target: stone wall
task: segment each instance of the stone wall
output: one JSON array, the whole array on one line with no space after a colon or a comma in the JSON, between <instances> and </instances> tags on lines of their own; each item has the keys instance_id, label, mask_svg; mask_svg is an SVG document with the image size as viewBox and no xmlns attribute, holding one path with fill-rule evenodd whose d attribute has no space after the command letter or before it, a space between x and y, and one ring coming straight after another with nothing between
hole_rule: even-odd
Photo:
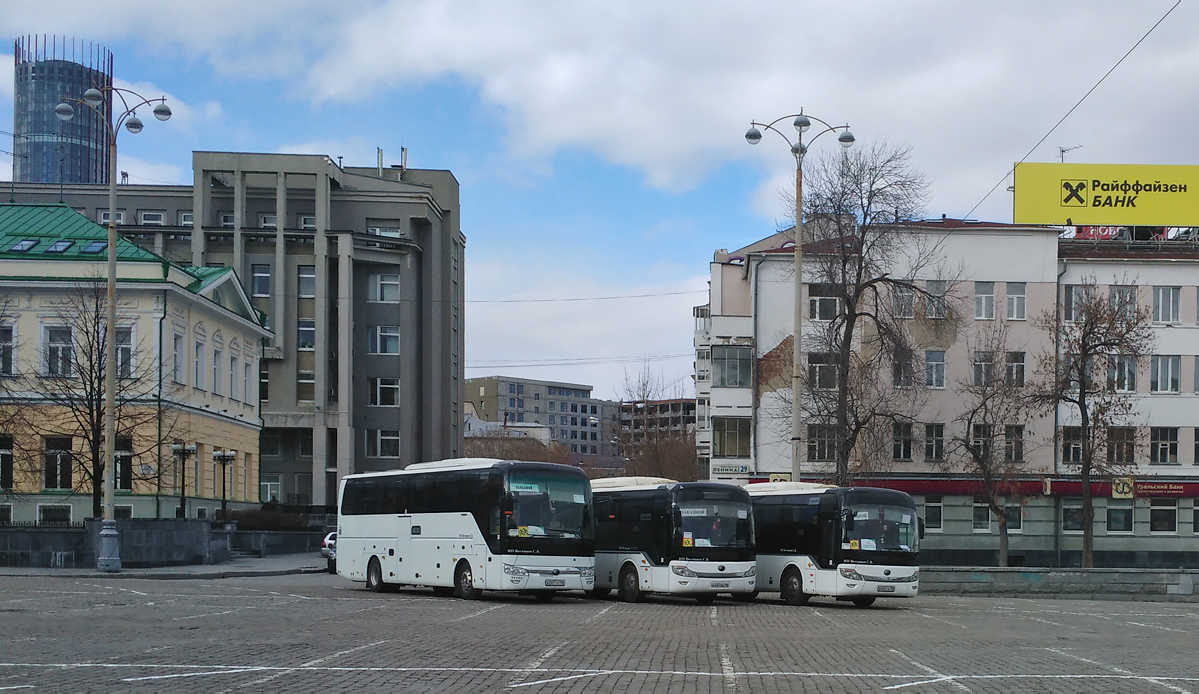
<instances>
[{"instance_id":1,"label":"stone wall","mask_svg":"<svg viewBox=\"0 0 1199 694\"><path fill-rule=\"evenodd\" d=\"M1081 599L1142 600L1170 600L1199 602L1199 596L1194 593L1199 570L1183 569L1116 569L1108 568L1086 569L1046 569L978 567L921 567L919 591L923 594L953 594L983 596L1035 597L1068 597Z\"/></svg>"},{"instance_id":2,"label":"stone wall","mask_svg":"<svg viewBox=\"0 0 1199 694\"><path fill-rule=\"evenodd\" d=\"M237 530L231 533L230 547L260 557L282 554L289 554L319 551L326 531L247 531Z\"/></svg>"},{"instance_id":3,"label":"stone wall","mask_svg":"<svg viewBox=\"0 0 1199 694\"><path fill-rule=\"evenodd\" d=\"M83 528L59 528L35 527L0 530L0 566L9 567L66 568L82 568L95 567L95 546Z\"/></svg>"}]
</instances>

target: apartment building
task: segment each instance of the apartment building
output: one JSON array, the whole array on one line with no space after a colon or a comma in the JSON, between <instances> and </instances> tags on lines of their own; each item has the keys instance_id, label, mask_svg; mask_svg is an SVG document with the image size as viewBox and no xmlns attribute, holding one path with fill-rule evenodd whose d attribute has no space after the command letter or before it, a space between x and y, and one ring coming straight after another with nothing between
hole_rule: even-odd
<instances>
[{"instance_id":1,"label":"apartment building","mask_svg":"<svg viewBox=\"0 0 1199 694\"><path fill-rule=\"evenodd\" d=\"M927 533L921 552L925 562L994 563L999 524L982 498L979 477L951 453L952 444L971 440L962 422L967 386L994 373L1017 383L1032 382L1043 358L1055 359L1055 333L1039 323L1067 309L1073 286L1095 283L1097 292L1128 286L1138 303L1153 312L1157 355L1120 382L1135 397L1137 414L1126 426L1130 459L1119 479L1096 483L1096 561L1098 565L1194 562L1188 551L1199 531L1195 498L1199 496L1199 353L1198 254L1189 242L1146 242L1058 239L1061 229L942 219L900 225L918 247L936 250L936 259L916 272L899 262L890 274L923 290L892 298L891 309L911 339L914 367L909 375L884 372L882 388L915 388L910 416L892 421L870 451L862 443L854 456L873 459L856 483L897 488L911 493L922 510ZM721 250L713 256L709 303L696 309L697 452L712 478L748 482L791 478L790 375L794 296L790 232L781 232L732 252ZM1055 412L1028 408L1003 427L1004 454L1021 463L1021 474L1008 485L1007 506L1012 564L1065 565L1078 561L1082 539L1078 447L1070 443L1074 415L1063 407ZM836 375L825 371L814 336L839 309L818 285L819 244L805 244L804 374L809 388L837 387ZM812 480L828 479L836 445L818 420L809 418L802 423L800 477ZM994 353L982 345L1000 327L1006 344ZM867 354L860 335L853 348L865 360L889 359L889 355Z\"/></svg>"},{"instance_id":2,"label":"apartment building","mask_svg":"<svg viewBox=\"0 0 1199 694\"><path fill-rule=\"evenodd\" d=\"M116 221L125 238L176 263L197 268L230 267L274 335L258 360L262 417L260 499L301 506L332 507L336 502L337 482L346 473L399 468L412 463L458 456L461 446L463 280L465 239L460 230L458 183L450 172L392 167L341 167L327 156L196 151L193 155L193 186L120 185ZM108 222L107 186L67 185L62 193L66 204L99 223ZM58 185L16 184L14 194L21 203L58 200Z\"/></svg>"},{"instance_id":3,"label":"apartment building","mask_svg":"<svg viewBox=\"0 0 1199 694\"><path fill-rule=\"evenodd\" d=\"M541 424L548 427L550 441L567 447L575 463L594 456L617 456L617 434L620 403L593 398L591 385L504 376L469 378L466 382L466 399L472 402L478 418L507 425L526 424Z\"/></svg>"},{"instance_id":4,"label":"apartment building","mask_svg":"<svg viewBox=\"0 0 1199 694\"><path fill-rule=\"evenodd\" d=\"M234 509L257 504L259 493L259 435L262 427L257 394L262 341L270 337L230 268L182 267L120 238L117 250L117 462L115 478L117 517L175 517L179 508L192 517L211 516L224 500ZM94 515L93 446L101 451L99 429L103 408L107 274L107 230L63 205L0 204L0 523L72 524ZM174 443L194 444L194 455L175 457Z\"/></svg>"}]
</instances>

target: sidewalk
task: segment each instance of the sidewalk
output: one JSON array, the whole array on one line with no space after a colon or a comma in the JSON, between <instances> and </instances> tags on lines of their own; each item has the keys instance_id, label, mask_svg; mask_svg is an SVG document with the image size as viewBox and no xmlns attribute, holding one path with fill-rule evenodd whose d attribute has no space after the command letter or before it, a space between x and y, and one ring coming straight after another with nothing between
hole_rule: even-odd
<instances>
[{"instance_id":1,"label":"sidewalk","mask_svg":"<svg viewBox=\"0 0 1199 694\"><path fill-rule=\"evenodd\" d=\"M0 577L117 578L127 578L169 580L194 579L212 579L318 573L326 573L326 559L317 552L278 555L261 558L239 558L226 563L207 565L192 565L148 568L126 568L118 573L103 573L93 568L75 569L7 567L0 567Z\"/></svg>"}]
</instances>

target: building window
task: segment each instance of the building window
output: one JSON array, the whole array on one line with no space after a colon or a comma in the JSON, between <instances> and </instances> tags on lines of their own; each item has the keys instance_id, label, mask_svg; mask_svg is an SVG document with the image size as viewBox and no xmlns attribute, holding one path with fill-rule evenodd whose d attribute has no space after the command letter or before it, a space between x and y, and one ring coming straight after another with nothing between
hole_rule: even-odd
<instances>
[{"instance_id":1,"label":"building window","mask_svg":"<svg viewBox=\"0 0 1199 694\"><path fill-rule=\"evenodd\" d=\"M1177 501L1173 499L1150 499L1150 531L1154 533L1177 533Z\"/></svg>"},{"instance_id":2,"label":"building window","mask_svg":"<svg viewBox=\"0 0 1199 694\"><path fill-rule=\"evenodd\" d=\"M46 374L50 376L70 377L74 375L74 350L72 329L68 327L46 327L46 334Z\"/></svg>"},{"instance_id":3,"label":"building window","mask_svg":"<svg viewBox=\"0 0 1199 694\"><path fill-rule=\"evenodd\" d=\"M266 503L278 503L282 493L282 475L278 473L260 473L259 481L260 493L260 501Z\"/></svg>"},{"instance_id":4,"label":"building window","mask_svg":"<svg viewBox=\"0 0 1199 694\"><path fill-rule=\"evenodd\" d=\"M1025 352L1006 352L1006 365L1005 382L1007 386L1023 387L1025 382Z\"/></svg>"},{"instance_id":5,"label":"building window","mask_svg":"<svg viewBox=\"0 0 1199 694\"><path fill-rule=\"evenodd\" d=\"M400 432L396 430L368 429L366 433L366 456L371 457L381 457L398 458L400 454Z\"/></svg>"},{"instance_id":6,"label":"building window","mask_svg":"<svg viewBox=\"0 0 1199 694\"><path fill-rule=\"evenodd\" d=\"M1118 392L1136 392L1136 361L1132 356L1118 355L1108 356L1108 389Z\"/></svg>"},{"instance_id":7,"label":"building window","mask_svg":"<svg viewBox=\"0 0 1199 694\"><path fill-rule=\"evenodd\" d=\"M1082 500L1079 498L1065 498L1062 502L1062 530L1065 532L1082 532L1083 528L1083 515Z\"/></svg>"},{"instance_id":8,"label":"building window","mask_svg":"<svg viewBox=\"0 0 1199 694\"><path fill-rule=\"evenodd\" d=\"M230 358L229 383L229 396L231 400L240 401L239 382L241 375L240 360L236 357L231 355Z\"/></svg>"},{"instance_id":9,"label":"building window","mask_svg":"<svg viewBox=\"0 0 1199 694\"><path fill-rule=\"evenodd\" d=\"M181 384L185 383L185 375L184 377L186 356L185 349L185 335L178 333L173 333L173 355L172 378L173 382L177 384Z\"/></svg>"},{"instance_id":10,"label":"building window","mask_svg":"<svg viewBox=\"0 0 1199 694\"><path fill-rule=\"evenodd\" d=\"M62 489L69 490L73 488L72 479L73 458L71 437L47 437L43 439L44 447L44 489Z\"/></svg>"},{"instance_id":11,"label":"building window","mask_svg":"<svg viewBox=\"0 0 1199 694\"><path fill-rule=\"evenodd\" d=\"M946 319L948 303L946 299L947 291L947 281L943 280L928 280L926 283L926 290L927 294L925 312L927 318L934 319Z\"/></svg>"},{"instance_id":12,"label":"building window","mask_svg":"<svg viewBox=\"0 0 1199 694\"><path fill-rule=\"evenodd\" d=\"M1023 506L1018 504L1004 505L1004 512L1007 528L1009 532L1022 533Z\"/></svg>"},{"instance_id":13,"label":"building window","mask_svg":"<svg viewBox=\"0 0 1199 694\"><path fill-rule=\"evenodd\" d=\"M711 350L707 349L697 350L696 363L696 376L697 380L705 381L711 379L712 359Z\"/></svg>"},{"instance_id":14,"label":"building window","mask_svg":"<svg viewBox=\"0 0 1199 694\"><path fill-rule=\"evenodd\" d=\"M116 345L117 377L125 379L134 378L134 354L132 328L115 328Z\"/></svg>"},{"instance_id":15,"label":"building window","mask_svg":"<svg viewBox=\"0 0 1199 694\"><path fill-rule=\"evenodd\" d=\"M262 362L260 366L259 377L259 403L267 402L269 398L269 370L266 363Z\"/></svg>"},{"instance_id":16,"label":"building window","mask_svg":"<svg viewBox=\"0 0 1199 694\"><path fill-rule=\"evenodd\" d=\"M399 302L400 298L400 281L399 274L378 274L372 276L373 280L371 301L392 303Z\"/></svg>"},{"instance_id":17,"label":"building window","mask_svg":"<svg viewBox=\"0 0 1199 694\"><path fill-rule=\"evenodd\" d=\"M219 214L220 226L223 228L234 228L236 219L234 214Z\"/></svg>"},{"instance_id":18,"label":"building window","mask_svg":"<svg viewBox=\"0 0 1199 694\"><path fill-rule=\"evenodd\" d=\"M928 495L924 497L925 527L926 531L940 532L943 527L942 516L943 518L943 500L941 495Z\"/></svg>"},{"instance_id":19,"label":"building window","mask_svg":"<svg viewBox=\"0 0 1199 694\"><path fill-rule=\"evenodd\" d=\"M297 321L297 350L306 351L311 351L315 349L316 327L316 322L314 318L299 318Z\"/></svg>"},{"instance_id":20,"label":"building window","mask_svg":"<svg viewBox=\"0 0 1199 694\"><path fill-rule=\"evenodd\" d=\"M277 215L273 214L259 214L259 227L265 229L273 229L277 228Z\"/></svg>"},{"instance_id":21,"label":"building window","mask_svg":"<svg viewBox=\"0 0 1199 694\"><path fill-rule=\"evenodd\" d=\"M1180 356L1172 356L1156 355L1151 358L1150 365L1150 388L1153 393L1180 392Z\"/></svg>"},{"instance_id":22,"label":"building window","mask_svg":"<svg viewBox=\"0 0 1199 694\"><path fill-rule=\"evenodd\" d=\"M14 352L15 347L14 332L14 327L11 325L0 325L0 374L5 375L15 375Z\"/></svg>"},{"instance_id":23,"label":"building window","mask_svg":"<svg viewBox=\"0 0 1199 694\"><path fill-rule=\"evenodd\" d=\"M311 458L313 455L313 435L311 430L304 430L299 432L297 439L298 455L301 457L306 457Z\"/></svg>"},{"instance_id":24,"label":"building window","mask_svg":"<svg viewBox=\"0 0 1199 694\"><path fill-rule=\"evenodd\" d=\"M370 404L374 406L399 406L400 402L399 395L400 384L399 383L399 378L372 378L369 380L370 386Z\"/></svg>"},{"instance_id":25,"label":"building window","mask_svg":"<svg viewBox=\"0 0 1199 694\"><path fill-rule=\"evenodd\" d=\"M893 354L892 363L892 374L893 386L897 388L908 388L914 386L914 371L912 363L913 357L911 350L901 348L897 348Z\"/></svg>"},{"instance_id":26,"label":"building window","mask_svg":"<svg viewBox=\"0 0 1199 694\"><path fill-rule=\"evenodd\" d=\"M298 225L301 230L316 230L316 217L311 215L298 215Z\"/></svg>"},{"instance_id":27,"label":"building window","mask_svg":"<svg viewBox=\"0 0 1199 694\"><path fill-rule=\"evenodd\" d=\"M818 390L829 390L836 389L839 384L837 360L837 355L832 353L808 353L808 384L810 388Z\"/></svg>"},{"instance_id":28,"label":"building window","mask_svg":"<svg viewBox=\"0 0 1199 694\"><path fill-rule=\"evenodd\" d=\"M1062 427L1062 463L1081 464L1082 460L1082 434L1081 427Z\"/></svg>"},{"instance_id":29,"label":"building window","mask_svg":"<svg viewBox=\"0 0 1199 694\"><path fill-rule=\"evenodd\" d=\"M199 390L203 390L205 381L205 345L203 341L197 340L194 344L194 378L193 387Z\"/></svg>"},{"instance_id":30,"label":"building window","mask_svg":"<svg viewBox=\"0 0 1199 694\"><path fill-rule=\"evenodd\" d=\"M911 423L893 423L893 460L900 461L911 461L913 453L913 427Z\"/></svg>"},{"instance_id":31,"label":"building window","mask_svg":"<svg viewBox=\"0 0 1199 694\"><path fill-rule=\"evenodd\" d=\"M1136 286L1126 286L1112 285L1109 289L1109 301L1116 315L1120 316L1127 320L1135 318L1137 305L1136 290Z\"/></svg>"},{"instance_id":32,"label":"building window","mask_svg":"<svg viewBox=\"0 0 1199 694\"><path fill-rule=\"evenodd\" d=\"M750 454L751 418L713 417L713 457L724 458L749 458Z\"/></svg>"},{"instance_id":33,"label":"building window","mask_svg":"<svg viewBox=\"0 0 1199 694\"><path fill-rule=\"evenodd\" d=\"M133 487L133 442L131 437L117 437L115 452L115 471L114 482L116 490L131 491Z\"/></svg>"},{"instance_id":34,"label":"building window","mask_svg":"<svg viewBox=\"0 0 1199 694\"><path fill-rule=\"evenodd\" d=\"M399 326L369 326L368 341L368 354L399 354L400 346Z\"/></svg>"},{"instance_id":35,"label":"building window","mask_svg":"<svg viewBox=\"0 0 1199 694\"><path fill-rule=\"evenodd\" d=\"M297 294L298 298L315 298L316 290L316 274L314 265L300 265L298 268L298 273Z\"/></svg>"},{"instance_id":36,"label":"building window","mask_svg":"<svg viewBox=\"0 0 1199 694\"><path fill-rule=\"evenodd\" d=\"M242 391L244 395L244 403L247 405L253 405L253 381L252 383L253 365L248 359L243 365L243 387Z\"/></svg>"},{"instance_id":37,"label":"building window","mask_svg":"<svg viewBox=\"0 0 1199 694\"><path fill-rule=\"evenodd\" d=\"M269 297L271 293L271 266L268 264L253 264L251 267L251 292L254 297Z\"/></svg>"},{"instance_id":38,"label":"building window","mask_svg":"<svg viewBox=\"0 0 1199 694\"><path fill-rule=\"evenodd\" d=\"M298 370L296 373L297 382L296 387L296 393L297 401L306 402L314 402L315 398L315 371Z\"/></svg>"},{"instance_id":39,"label":"building window","mask_svg":"<svg viewBox=\"0 0 1199 694\"><path fill-rule=\"evenodd\" d=\"M104 209L98 211L98 219L100 224L105 225L109 223L109 209ZM116 225L124 225L124 210L117 210L116 215Z\"/></svg>"},{"instance_id":40,"label":"building window","mask_svg":"<svg viewBox=\"0 0 1199 694\"><path fill-rule=\"evenodd\" d=\"M213 395L222 395L222 376L223 350L214 345L213 354L213 368L212 391Z\"/></svg>"},{"instance_id":41,"label":"building window","mask_svg":"<svg viewBox=\"0 0 1199 694\"><path fill-rule=\"evenodd\" d=\"M1150 427L1150 464L1178 464L1178 427Z\"/></svg>"},{"instance_id":42,"label":"building window","mask_svg":"<svg viewBox=\"0 0 1199 694\"><path fill-rule=\"evenodd\" d=\"M70 526L72 519L72 506L64 504L56 504L52 505L38 505L38 524L50 526Z\"/></svg>"},{"instance_id":43,"label":"building window","mask_svg":"<svg viewBox=\"0 0 1199 694\"><path fill-rule=\"evenodd\" d=\"M1107 499L1106 515L1107 516L1107 533L1133 533L1133 499Z\"/></svg>"},{"instance_id":44,"label":"building window","mask_svg":"<svg viewBox=\"0 0 1199 694\"><path fill-rule=\"evenodd\" d=\"M1026 320L1026 283L1006 282L1006 317L1010 320Z\"/></svg>"},{"instance_id":45,"label":"building window","mask_svg":"<svg viewBox=\"0 0 1199 694\"><path fill-rule=\"evenodd\" d=\"M194 226L194 214L190 211L180 211L178 214L178 225L182 227L190 227Z\"/></svg>"},{"instance_id":46,"label":"building window","mask_svg":"<svg viewBox=\"0 0 1199 694\"><path fill-rule=\"evenodd\" d=\"M938 350L931 350L925 352L926 362L926 386L930 388L942 389L945 388L945 352Z\"/></svg>"},{"instance_id":47,"label":"building window","mask_svg":"<svg viewBox=\"0 0 1199 694\"><path fill-rule=\"evenodd\" d=\"M971 446L972 454L980 460L990 460L993 431L991 424L973 424L971 430Z\"/></svg>"},{"instance_id":48,"label":"building window","mask_svg":"<svg viewBox=\"0 0 1199 694\"><path fill-rule=\"evenodd\" d=\"M902 319L910 319L914 317L915 295L915 291L912 286L904 284L893 285L893 314L895 318Z\"/></svg>"},{"instance_id":49,"label":"building window","mask_svg":"<svg viewBox=\"0 0 1199 694\"><path fill-rule=\"evenodd\" d=\"M944 424L940 423L929 423L925 425L925 459L929 461L940 461L944 459Z\"/></svg>"},{"instance_id":50,"label":"building window","mask_svg":"<svg viewBox=\"0 0 1199 694\"><path fill-rule=\"evenodd\" d=\"M836 426L826 425L808 424L807 429L807 458L811 461L833 461L836 455Z\"/></svg>"},{"instance_id":51,"label":"building window","mask_svg":"<svg viewBox=\"0 0 1199 694\"><path fill-rule=\"evenodd\" d=\"M1107 444L1108 462L1117 465L1129 465L1134 463L1135 445L1135 429L1131 427L1109 427Z\"/></svg>"},{"instance_id":52,"label":"building window","mask_svg":"<svg viewBox=\"0 0 1199 694\"><path fill-rule=\"evenodd\" d=\"M988 351L977 351L973 353L972 385L977 386L982 386L990 384L994 377L993 353Z\"/></svg>"},{"instance_id":53,"label":"building window","mask_svg":"<svg viewBox=\"0 0 1199 694\"><path fill-rule=\"evenodd\" d=\"M1176 323L1180 321L1180 287L1153 287L1153 297L1152 320L1156 323Z\"/></svg>"},{"instance_id":54,"label":"building window","mask_svg":"<svg viewBox=\"0 0 1199 694\"><path fill-rule=\"evenodd\" d=\"M808 319L819 321L831 321L840 314L839 305L840 300L836 293L836 286L828 284L813 284L808 287L809 303Z\"/></svg>"},{"instance_id":55,"label":"building window","mask_svg":"<svg viewBox=\"0 0 1199 694\"><path fill-rule=\"evenodd\" d=\"M1094 287L1091 285L1065 285L1063 288L1063 318L1065 321L1072 322L1080 318L1084 306L1093 294Z\"/></svg>"},{"instance_id":56,"label":"building window","mask_svg":"<svg viewBox=\"0 0 1199 694\"><path fill-rule=\"evenodd\" d=\"M150 211L139 211L139 224L146 225L161 226L165 224L165 211Z\"/></svg>"},{"instance_id":57,"label":"building window","mask_svg":"<svg viewBox=\"0 0 1199 694\"><path fill-rule=\"evenodd\" d=\"M975 282L975 320L989 320L994 318L994 282Z\"/></svg>"},{"instance_id":58,"label":"building window","mask_svg":"<svg viewBox=\"0 0 1199 694\"><path fill-rule=\"evenodd\" d=\"M731 345L718 345L712 347L713 387L738 388L751 387L751 379L753 350L751 346Z\"/></svg>"},{"instance_id":59,"label":"building window","mask_svg":"<svg viewBox=\"0 0 1199 694\"><path fill-rule=\"evenodd\" d=\"M556 401L549 401L548 404L548 411L551 412L555 412L557 408L556 405L557 405Z\"/></svg>"},{"instance_id":60,"label":"building window","mask_svg":"<svg viewBox=\"0 0 1199 694\"><path fill-rule=\"evenodd\" d=\"M278 433L273 431L264 431L260 437L260 455L265 456L279 456L281 453L281 441Z\"/></svg>"},{"instance_id":61,"label":"building window","mask_svg":"<svg viewBox=\"0 0 1199 694\"><path fill-rule=\"evenodd\" d=\"M985 498L979 497L974 497L973 505L972 524L972 529L974 533L990 533L992 529L992 525L991 510Z\"/></svg>"},{"instance_id":62,"label":"building window","mask_svg":"<svg viewBox=\"0 0 1199 694\"><path fill-rule=\"evenodd\" d=\"M1024 429L1023 425L1005 425L1005 462L1012 463L1016 463L1023 462L1023 437Z\"/></svg>"}]
</instances>

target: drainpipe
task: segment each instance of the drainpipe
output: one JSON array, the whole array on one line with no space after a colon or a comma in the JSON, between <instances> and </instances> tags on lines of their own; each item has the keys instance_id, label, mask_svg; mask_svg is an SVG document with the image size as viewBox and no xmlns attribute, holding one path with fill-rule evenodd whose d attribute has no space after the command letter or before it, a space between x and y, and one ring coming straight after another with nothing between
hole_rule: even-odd
<instances>
[{"instance_id":1,"label":"drainpipe","mask_svg":"<svg viewBox=\"0 0 1199 694\"><path fill-rule=\"evenodd\" d=\"M163 290L162 299L162 313L158 322L158 366L157 401L156 405L159 415L156 424L157 428L156 439L156 491L155 495L156 509L156 519L161 518L161 500L163 468L162 464L163 428L162 422L163 404L163 379L164 357L163 327L167 314L167 290Z\"/></svg>"},{"instance_id":2,"label":"drainpipe","mask_svg":"<svg viewBox=\"0 0 1199 694\"><path fill-rule=\"evenodd\" d=\"M1055 296L1054 369L1055 379L1057 371L1060 367L1060 333L1061 311L1061 280L1067 270L1067 260L1061 259L1061 271L1057 275L1055 285ZM1051 496L1054 510L1054 528L1053 537L1057 566L1061 567L1061 506L1059 497ZM1060 428L1059 406L1055 403L1054 411L1053 444L1053 470L1055 477L1059 472L1060 447L1057 437Z\"/></svg>"},{"instance_id":3,"label":"drainpipe","mask_svg":"<svg viewBox=\"0 0 1199 694\"><path fill-rule=\"evenodd\" d=\"M759 407L758 362L757 350L759 344L757 331L758 305L758 282L760 265L765 261L764 255L757 259L752 271L753 277L751 312L753 347L752 352L754 356L751 366L752 406L751 413L751 446L754 471L758 473L760 460L758 449L758 443L757 428L759 420L758 411Z\"/></svg>"}]
</instances>

